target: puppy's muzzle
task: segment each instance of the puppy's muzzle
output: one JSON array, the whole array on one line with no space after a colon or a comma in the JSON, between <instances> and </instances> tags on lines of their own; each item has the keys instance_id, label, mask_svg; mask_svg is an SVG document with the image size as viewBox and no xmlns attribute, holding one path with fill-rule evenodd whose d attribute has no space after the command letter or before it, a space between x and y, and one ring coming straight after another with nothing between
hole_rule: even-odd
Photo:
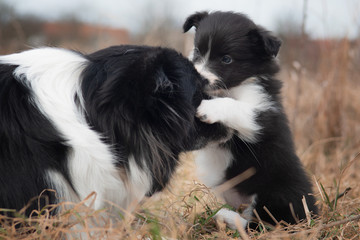
<instances>
[{"instance_id":1,"label":"puppy's muzzle","mask_svg":"<svg viewBox=\"0 0 360 240\"><path fill-rule=\"evenodd\" d=\"M211 96L215 96L220 97L226 96L226 89L227 89L225 84L221 80L217 79L216 80L211 82L209 80L207 83L204 88L205 92Z\"/></svg>"}]
</instances>

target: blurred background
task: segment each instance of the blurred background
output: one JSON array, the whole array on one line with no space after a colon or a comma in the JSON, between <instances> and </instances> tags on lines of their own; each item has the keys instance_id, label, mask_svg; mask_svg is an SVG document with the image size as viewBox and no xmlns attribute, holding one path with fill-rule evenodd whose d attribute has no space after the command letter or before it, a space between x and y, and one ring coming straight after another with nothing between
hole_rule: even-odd
<instances>
[{"instance_id":1,"label":"blurred background","mask_svg":"<svg viewBox=\"0 0 360 240\"><path fill-rule=\"evenodd\" d=\"M334 191L340 185L354 189L352 195L357 198L360 194L359 186L360 180L359 172L360 128L360 0L319 0L315 1L301 0L255 0L251 1L235 0L212 1L208 0L159 0L155 1L145 0L103 0L99 1L73 0L0 0L0 54L6 54L44 45L69 48L89 53L111 45L124 44L136 44L159 45L175 48L187 56L192 46L194 30L187 34L182 34L182 24L187 16L197 11L229 10L245 13L257 23L272 31L283 40L279 58L282 69L278 76L284 83L283 100L294 136L298 154L311 174L323 182L326 188ZM340 184L334 186L334 178Z\"/></svg>"},{"instance_id":2,"label":"blurred background","mask_svg":"<svg viewBox=\"0 0 360 240\"><path fill-rule=\"evenodd\" d=\"M256 22L279 35L286 43L284 47L295 44L294 41L311 40L311 53L317 45L332 44L337 40L347 38L353 40L359 39L360 33L360 0L320 0L316 1L300 0L255 0L251 1L241 0L225 0L221 1L207 0L159 0L155 1L147 0L127 0L123 1L111 0L94 1L82 0L0 0L0 52L4 53L20 49L45 45L63 46L84 51L92 51L113 44L133 43L169 46L185 52L191 47L192 35L182 34L181 27L186 17L195 12L206 10L210 11L219 10L243 12ZM290 52L284 50L282 56Z\"/></svg>"}]
</instances>

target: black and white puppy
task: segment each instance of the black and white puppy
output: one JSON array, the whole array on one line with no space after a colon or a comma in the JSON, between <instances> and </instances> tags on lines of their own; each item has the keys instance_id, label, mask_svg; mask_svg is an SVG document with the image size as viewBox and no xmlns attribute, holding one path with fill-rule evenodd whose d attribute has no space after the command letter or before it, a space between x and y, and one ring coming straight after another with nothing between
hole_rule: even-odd
<instances>
[{"instance_id":1,"label":"black and white puppy","mask_svg":"<svg viewBox=\"0 0 360 240\"><path fill-rule=\"evenodd\" d=\"M196 30L192 60L198 71L210 81L207 92L215 98L202 101L197 113L201 120L207 123L221 123L236 131L233 136L227 143L209 144L198 152L196 159L199 178L209 187L216 187L249 169L254 168L257 173L222 194L227 203L236 208L243 204L249 205L243 213L243 219L233 212L222 210L218 213L218 217L224 219L230 226L235 227L237 220L245 227L254 217L253 208L258 213L262 221L275 225L273 218L264 210L265 206L277 221L283 220L289 223L295 223L295 218L302 219L306 217L302 201L304 196L311 212L316 215L317 211L310 181L295 151L291 133L288 124L287 118L284 112L280 96L281 82L273 76L280 70L275 58L278 53L281 43L277 38L242 14L230 12L197 12L187 18L183 26L184 33L194 26ZM249 226L255 228L257 224L253 223Z\"/></svg>"},{"instance_id":2,"label":"black and white puppy","mask_svg":"<svg viewBox=\"0 0 360 240\"><path fill-rule=\"evenodd\" d=\"M178 164L178 156L181 152L193 149L199 142L197 130L207 127L194 116L203 96L202 91L206 80L196 71L192 63L174 50L163 48L139 46L115 46L87 55L68 50L55 48L42 48L0 57L0 208L20 209L45 189L54 189L58 195L46 191L40 201L41 208L47 203L56 203L60 201L71 201L76 202L83 199L91 193L96 192L95 209L106 208L109 201L125 210L133 203L164 188ZM217 134L213 132L200 138L205 140L210 137L223 135L224 128ZM28 212L37 207L39 203L35 201Z\"/></svg>"}]
</instances>

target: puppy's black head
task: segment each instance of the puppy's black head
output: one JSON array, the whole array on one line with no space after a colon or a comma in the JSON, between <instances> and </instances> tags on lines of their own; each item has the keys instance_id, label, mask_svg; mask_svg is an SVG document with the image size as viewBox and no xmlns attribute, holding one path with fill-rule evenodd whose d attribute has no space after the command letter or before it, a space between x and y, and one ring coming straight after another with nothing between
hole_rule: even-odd
<instances>
[{"instance_id":1,"label":"puppy's black head","mask_svg":"<svg viewBox=\"0 0 360 240\"><path fill-rule=\"evenodd\" d=\"M193 25L196 29L194 44L195 45L192 59L195 64L198 71L208 78L211 84L217 84L219 81L225 84L227 88L233 87L245 80L251 77L261 75L274 75L279 69L275 60L281 45L281 41L263 28L257 25L245 15L231 12L216 12L212 13L202 12L198 12L188 17L183 26L184 32L188 31Z\"/></svg>"}]
</instances>

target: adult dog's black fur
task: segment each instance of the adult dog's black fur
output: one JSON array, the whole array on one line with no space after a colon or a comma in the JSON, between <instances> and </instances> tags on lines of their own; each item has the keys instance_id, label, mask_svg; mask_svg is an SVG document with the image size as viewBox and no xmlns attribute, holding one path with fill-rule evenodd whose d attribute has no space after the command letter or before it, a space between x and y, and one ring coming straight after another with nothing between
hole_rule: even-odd
<instances>
[{"instance_id":1,"label":"adult dog's black fur","mask_svg":"<svg viewBox=\"0 0 360 240\"><path fill-rule=\"evenodd\" d=\"M236 209L242 204L249 204L243 215L244 218L250 221L254 219L253 208L259 215L261 220L271 224L276 224L264 208L265 206L278 221L283 220L289 223L295 223L297 218L302 220L306 217L302 199L304 197L311 213L317 214L317 210L309 179L299 159L296 154L287 119L282 106L280 92L282 83L273 76L280 70L275 58L278 53L281 43L277 38L263 28L255 24L243 14L228 12L197 12L187 18L183 26L185 33L192 27L196 28L192 60L200 73L209 79L208 93L215 98L210 100L203 100L198 109L198 115L202 121L209 123L221 123L233 129L235 133L231 139L225 143L211 144L199 151L196 161L198 166L199 177L210 187L215 187L231 179L249 169L255 169L255 174L249 178L223 193L225 200ZM217 215L233 226L238 219L245 227L247 221L228 211L224 210ZM258 224L249 224L254 228Z\"/></svg>"},{"instance_id":2,"label":"adult dog's black fur","mask_svg":"<svg viewBox=\"0 0 360 240\"><path fill-rule=\"evenodd\" d=\"M164 188L178 164L178 156L181 152L193 149L202 142L214 136L221 138L225 129L218 124L220 131L216 132L200 130L208 127L195 118L196 110L204 96L203 89L206 80L198 74L191 62L173 50L164 48L139 46L115 46L87 55L63 49L51 48L42 48L0 57L0 208L20 209L45 189L54 189L57 193L57 199L52 192L45 192L39 206L60 201L80 201L95 190L97 195L94 207L98 209L108 206L108 201L126 209L133 203ZM29 208L28 213L39 205L36 200ZM198 129L207 134L203 136L197 135Z\"/></svg>"}]
</instances>

